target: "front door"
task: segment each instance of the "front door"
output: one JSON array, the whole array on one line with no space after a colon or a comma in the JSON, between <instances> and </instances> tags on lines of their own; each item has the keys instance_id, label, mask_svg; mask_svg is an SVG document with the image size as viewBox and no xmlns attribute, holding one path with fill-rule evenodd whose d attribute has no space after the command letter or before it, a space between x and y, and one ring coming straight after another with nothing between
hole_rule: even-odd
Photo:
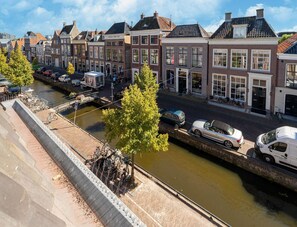
<instances>
[{"instance_id":1,"label":"front door","mask_svg":"<svg viewBox=\"0 0 297 227\"><path fill-rule=\"evenodd\" d=\"M186 72L182 71L179 71L178 74L178 92L181 93L187 93L187 77Z\"/></svg>"},{"instance_id":2,"label":"front door","mask_svg":"<svg viewBox=\"0 0 297 227\"><path fill-rule=\"evenodd\" d=\"M285 106L285 113L286 115L290 115L296 117L297 117L297 96L295 95L286 95Z\"/></svg>"},{"instance_id":3,"label":"front door","mask_svg":"<svg viewBox=\"0 0 297 227\"><path fill-rule=\"evenodd\" d=\"M252 91L252 106L251 111L255 113L264 114L266 114L266 88L262 87L257 87L253 86Z\"/></svg>"}]
</instances>

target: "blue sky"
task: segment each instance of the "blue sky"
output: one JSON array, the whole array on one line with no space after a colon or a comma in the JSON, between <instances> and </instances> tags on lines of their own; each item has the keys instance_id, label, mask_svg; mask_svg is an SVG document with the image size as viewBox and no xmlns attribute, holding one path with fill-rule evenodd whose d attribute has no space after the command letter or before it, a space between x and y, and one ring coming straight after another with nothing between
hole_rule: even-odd
<instances>
[{"instance_id":1,"label":"blue sky","mask_svg":"<svg viewBox=\"0 0 297 227\"><path fill-rule=\"evenodd\" d=\"M268 22L276 32L285 31L297 31L297 0L262 0L258 1L254 0L179 0L175 1L169 0L0 0L0 32L6 32L22 38L27 31L40 32L44 35L52 35L55 30L62 29L63 21L70 25L75 19L80 30L107 30L111 27L113 23L125 21L129 24L133 23L135 25L139 19L142 12L147 16L152 16L156 10L160 16L171 18L176 25L184 24L192 24L197 22L209 32L215 31L224 19L225 12L231 12L233 17L252 16L256 14L256 8L264 8L264 16Z\"/></svg>"}]
</instances>

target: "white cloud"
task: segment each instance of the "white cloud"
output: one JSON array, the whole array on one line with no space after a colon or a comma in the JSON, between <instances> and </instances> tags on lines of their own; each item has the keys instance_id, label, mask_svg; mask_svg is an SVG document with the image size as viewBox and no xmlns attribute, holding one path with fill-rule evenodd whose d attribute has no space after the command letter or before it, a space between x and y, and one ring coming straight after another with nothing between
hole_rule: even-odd
<instances>
[{"instance_id":1,"label":"white cloud","mask_svg":"<svg viewBox=\"0 0 297 227\"><path fill-rule=\"evenodd\" d=\"M214 33L224 21L224 19L221 20L217 22L214 22L204 27L204 29L208 32Z\"/></svg>"},{"instance_id":2,"label":"white cloud","mask_svg":"<svg viewBox=\"0 0 297 227\"><path fill-rule=\"evenodd\" d=\"M296 9L295 9L291 7L290 8L281 6L279 7L268 7L268 11L274 19L281 21L289 21L293 19L291 18L295 18L296 20Z\"/></svg>"},{"instance_id":3,"label":"white cloud","mask_svg":"<svg viewBox=\"0 0 297 227\"><path fill-rule=\"evenodd\" d=\"M264 4L256 4L256 6L252 6L247 9L245 15L246 16L255 16L256 14L256 10L259 9L264 9Z\"/></svg>"}]
</instances>

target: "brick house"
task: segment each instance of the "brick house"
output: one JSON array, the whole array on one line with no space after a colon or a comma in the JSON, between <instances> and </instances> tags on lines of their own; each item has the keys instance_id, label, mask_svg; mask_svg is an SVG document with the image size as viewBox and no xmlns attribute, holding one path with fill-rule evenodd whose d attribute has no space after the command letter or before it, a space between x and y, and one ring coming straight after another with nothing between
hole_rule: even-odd
<instances>
[{"instance_id":1,"label":"brick house","mask_svg":"<svg viewBox=\"0 0 297 227\"><path fill-rule=\"evenodd\" d=\"M72 42L73 54L73 60L75 71L84 72L89 70L89 60L88 55L89 57L88 50L88 42L94 37L95 33L94 31L81 31L77 36L73 38Z\"/></svg>"},{"instance_id":2,"label":"brick house","mask_svg":"<svg viewBox=\"0 0 297 227\"><path fill-rule=\"evenodd\" d=\"M74 19L73 24L69 25L66 25L65 21L63 24L63 27L59 36L60 38L60 64L59 62L60 67L67 68L68 66L68 62L72 62L73 66L74 65L71 48L72 41L79 33L79 31L76 24L76 22Z\"/></svg>"},{"instance_id":3,"label":"brick house","mask_svg":"<svg viewBox=\"0 0 297 227\"><path fill-rule=\"evenodd\" d=\"M278 45L278 56L277 54L278 62L278 74L275 91L275 112L280 112L284 114L284 116L292 117L297 118L297 33L291 37Z\"/></svg>"},{"instance_id":4,"label":"brick house","mask_svg":"<svg viewBox=\"0 0 297 227\"><path fill-rule=\"evenodd\" d=\"M142 14L140 19L131 30L130 35L131 33L132 66L131 64L132 76L132 81L134 81L134 77L135 73L139 73L143 64L147 62L154 75L155 75L158 83L162 81L162 47L161 38L166 37L166 35L170 33L175 26L171 21L171 19L159 16L156 11L152 17L146 17Z\"/></svg>"},{"instance_id":5,"label":"brick house","mask_svg":"<svg viewBox=\"0 0 297 227\"><path fill-rule=\"evenodd\" d=\"M51 43L51 40L40 40L36 45L36 57L38 61L38 63L40 63L44 64L48 63L45 59L45 52L46 46L49 47L50 47Z\"/></svg>"},{"instance_id":6,"label":"brick house","mask_svg":"<svg viewBox=\"0 0 297 227\"><path fill-rule=\"evenodd\" d=\"M103 39L103 35L105 34L105 31L96 32L98 31L96 29L94 37L88 42L88 50L89 66L89 70L91 71L95 71L105 73L105 43Z\"/></svg>"},{"instance_id":7,"label":"brick house","mask_svg":"<svg viewBox=\"0 0 297 227\"><path fill-rule=\"evenodd\" d=\"M206 97L207 95L207 73L208 67L207 63L208 59L208 42L209 34L198 24L194 24L190 25L178 25L164 38L162 38L162 78L164 87L171 91L180 93L184 92Z\"/></svg>"},{"instance_id":8,"label":"brick house","mask_svg":"<svg viewBox=\"0 0 297 227\"><path fill-rule=\"evenodd\" d=\"M130 32L131 27L125 22L121 22L119 23L114 23L104 35L105 45L105 51L106 75L115 78L119 80L125 79L126 80L130 78L131 59L130 55L131 51Z\"/></svg>"},{"instance_id":9,"label":"brick house","mask_svg":"<svg viewBox=\"0 0 297 227\"><path fill-rule=\"evenodd\" d=\"M56 67L61 67L60 62L60 48L61 50L60 44L61 46L60 36L61 30L55 30L53 36L51 46L51 58L52 64Z\"/></svg>"},{"instance_id":10,"label":"brick house","mask_svg":"<svg viewBox=\"0 0 297 227\"><path fill-rule=\"evenodd\" d=\"M277 72L277 51L278 39L276 34L264 18L264 9L258 9L256 15L248 17L232 18L230 13L225 13L225 20L218 29L214 32L209 41L209 59L208 86L209 98L214 101L219 101L226 104L237 105L248 112L264 115L274 111L274 91ZM228 105L222 105L227 107Z\"/></svg>"},{"instance_id":11,"label":"brick house","mask_svg":"<svg viewBox=\"0 0 297 227\"><path fill-rule=\"evenodd\" d=\"M35 33L31 31L28 31L24 37L24 46L25 56L27 57L28 61L32 62L33 60L36 56L36 44L41 40L46 40L46 38L40 33Z\"/></svg>"}]
</instances>

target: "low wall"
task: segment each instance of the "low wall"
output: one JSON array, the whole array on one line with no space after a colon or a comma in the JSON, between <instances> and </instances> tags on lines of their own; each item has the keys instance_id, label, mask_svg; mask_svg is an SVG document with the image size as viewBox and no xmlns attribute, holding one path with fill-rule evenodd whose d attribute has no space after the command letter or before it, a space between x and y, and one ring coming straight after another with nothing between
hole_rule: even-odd
<instances>
[{"instance_id":1,"label":"low wall","mask_svg":"<svg viewBox=\"0 0 297 227\"><path fill-rule=\"evenodd\" d=\"M195 136L191 135L184 129L174 130L162 124L160 127L160 133L168 133L170 137L196 148L200 151L204 152L216 157L252 173L267 179L283 186L297 192L297 174L278 167L264 162L255 158L245 155L236 151L228 150L217 144L209 142L203 138L199 138Z\"/></svg>"},{"instance_id":2,"label":"low wall","mask_svg":"<svg viewBox=\"0 0 297 227\"><path fill-rule=\"evenodd\" d=\"M82 197L87 203L96 215L105 226L145 226L137 216L119 199L111 192L109 188L105 185L73 154L65 144L61 142L59 138L36 117L20 100L16 100L13 105L14 109L26 124L27 126L39 141L52 158L63 171L64 173L75 187Z\"/></svg>"}]
</instances>

